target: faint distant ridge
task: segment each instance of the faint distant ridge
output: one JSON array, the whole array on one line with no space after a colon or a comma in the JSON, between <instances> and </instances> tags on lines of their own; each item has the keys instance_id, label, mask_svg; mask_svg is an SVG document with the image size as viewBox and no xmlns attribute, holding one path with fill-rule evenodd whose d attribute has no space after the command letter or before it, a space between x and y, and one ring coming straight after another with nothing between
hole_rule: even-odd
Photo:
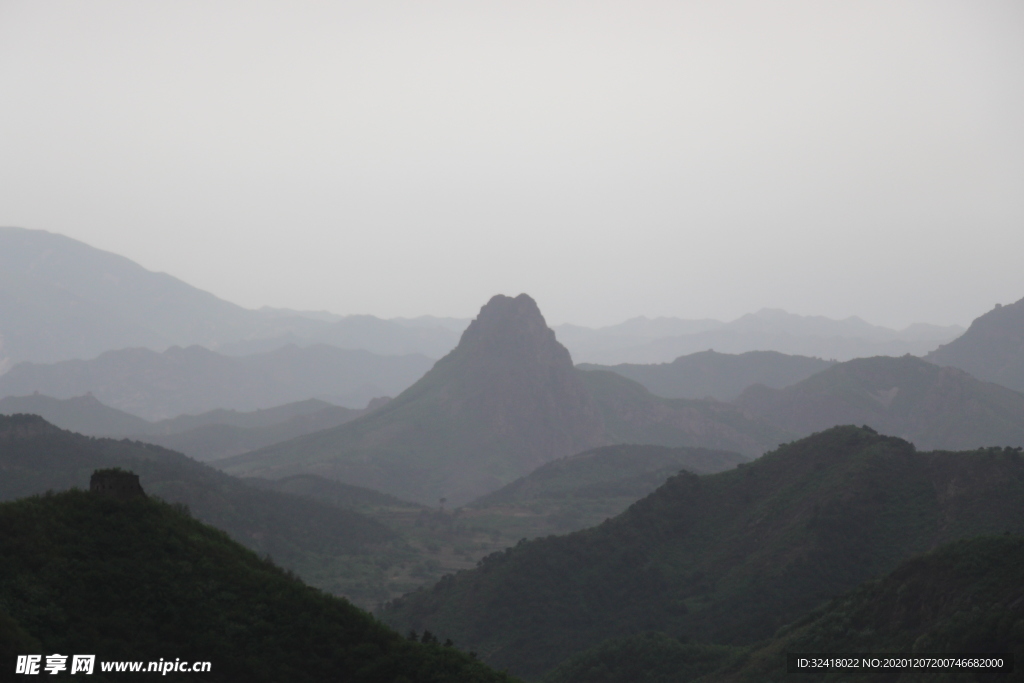
<instances>
[{"instance_id":1,"label":"faint distant ridge","mask_svg":"<svg viewBox=\"0 0 1024 683\"><path fill-rule=\"evenodd\" d=\"M58 399L40 394L10 396L0 399L0 415L28 414L40 416L59 428L94 437L128 438L158 445L177 451L197 460L208 461L235 455L306 434L337 426L382 406L389 400L385 397L373 400L363 409L352 409L334 405L317 399L310 399L261 410L246 412L219 409L196 415L185 415L157 422L151 422L103 404L92 394L66 399Z\"/></svg>"},{"instance_id":2,"label":"faint distant ridge","mask_svg":"<svg viewBox=\"0 0 1024 683\"><path fill-rule=\"evenodd\" d=\"M736 451L754 457L789 435L763 422L749 419L732 405L716 402L669 400L654 396L636 383L610 372L585 372L574 368L569 352L557 341L533 299L523 293L516 297L494 296L465 331L456 349L436 363L429 373L383 408L345 425L217 463L234 474L274 478L307 472L426 503L445 497L454 506L494 490L549 461L599 446L620 443L643 443L667 446L692 446Z\"/></svg>"},{"instance_id":3,"label":"faint distant ridge","mask_svg":"<svg viewBox=\"0 0 1024 683\"><path fill-rule=\"evenodd\" d=\"M94 359L61 361L53 364L19 363L0 377L0 396L24 396L36 392L64 400L91 392L104 404L153 421L218 409L253 411L316 397L349 408L362 408L372 398L400 393L423 375L433 363L423 355L381 356L362 350L346 350L319 344L302 347L291 345L271 351L245 356L227 356L200 346L172 347L161 353L140 347L106 352Z\"/></svg>"},{"instance_id":4,"label":"faint distant ridge","mask_svg":"<svg viewBox=\"0 0 1024 683\"><path fill-rule=\"evenodd\" d=\"M798 435L808 435L839 424L865 424L881 432L912 441L918 448L960 450L994 446L1024 446L1024 395L996 384L979 380L958 368L944 367L908 355L899 358L881 357L856 359L838 364L784 389L772 389L759 384L749 387L735 402L744 409Z\"/></svg>"},{"instance_id":5,"label":"faint distant ridge","mask_svg":"<svg viewBox=\"0 0 1024 683\"><path fill-rule=\"evenodd\" d=\"M648 364L669 362L679 357L710 349L723 353L740 354L752 351L768 351L842 361L857 357L884 355L898 356L906 354L923 355L942 343L952 340L964 331L958 326L944 327L920 323L896 330L870 324L855 315L840 321L821 316L801 316L778 309L767 308L726 323L713 320L685 320L670 318L636 318L618 325L596 329L564 325L555 328L560 341L568 347L577 362L606 364Z\"/></svg>"},{"instance_id":6,"label":"faint distant ridge","mask_svg":"<svg viewBox=\"0 0 1024 683\"><path fill-rule=\"evenodd\" d=\"M77 358L92 358L108 350L138 347L161 350L171 346L199 345L241 353L273 350L290 342L302 345L321 343L384 354L421 353L435 359L450 350L457 341L459 321L444 319L413 319L394 322L368 316L346 316L275 309L250 310L228 302L164 273L152 272L126 258L47 231L0 226L0 372L16 362L27 361L46 363Z\"/></svg>"},{"instance_id":7,"label":"faint distant ridge","mask_svg":"<svg viewBox=\"0 0 1024 683\"><path fill-rule=\"evenodd\" d=\"M927 355L926 359L936 364L956 367L964 370L981 379L997 383L1020 392L1024 392L1024 298L1006 306L998 305L992 310L974 320L968 330L960 337Z\"/></svg>"},{"instance_id":8,"label":"faint distant ridge","mask_svg":"<svg viewBox=\"0 0 1024 683\"><path fill-rule=\"evenodd\" d=\"M741 354L726 354L708 350L679 357L670 363L654 364L623 364L608 366L581 364L576 367L585 370L608 370L638 382L654 394L667 398L701 398L710 397L729 402L737 397L751 384L761 384L773 388L789 386L833 365L832 361L801 356L793 356L771 351L752 351Z\"/></svg>"}]
</instances>

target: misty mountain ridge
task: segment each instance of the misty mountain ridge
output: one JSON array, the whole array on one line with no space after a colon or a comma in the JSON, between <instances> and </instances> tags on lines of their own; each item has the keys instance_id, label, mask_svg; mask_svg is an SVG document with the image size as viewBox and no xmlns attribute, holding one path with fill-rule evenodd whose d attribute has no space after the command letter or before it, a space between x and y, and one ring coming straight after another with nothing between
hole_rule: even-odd
<instances>
[{"instance_id":1,"label":"misty mountain ridge","mask_svg":"<svg viewBox=\"0 0 1024 683\"><path fill-rule=\"evenodd\" d=\"M865 424L883 433L906 439L922 449L962 450L992 446L1024 446L1024 395L990 382L984 382L959 369L939 366L909 355L898 358L882 357L856 359L835 365L785 389L772 389L759 384L749 387L735 402L741 408L795 434L806 435L840 424Z\"/></svg>"},{"instance_id":2,"label":"misty mountain ridge","mask_svg":"<svg viewBox=\"0 0 1024 683\"><path fill-rule=\"evenodd\" d=\"M895 568L902 560L946 542L983 534L1024 533L1024 458L1019 449L998 448L969 452L919 452L908 442L847 425L833 428L782 447L740 468L703 476L683 472L617 517L596 527L565 536L537 539L485 558L477 569L445 578L431 591L412 593L393 603L382 616L398 629L425 628L484 653L484 661L534 679L573 654L606 640L654 630L685 641L740 645L756 643L825 601Z\"/></svg>"},{"instance_id":3,"label":"misty mountain ridge","mask_svg":"<svg viewBox=\"0 0 1024 683\"><path fill-rule=\"evenodd\" d=\"M926 359L936 364L957 367L981 379L1000 384L1016 391L1024 393L1024 297L1015 303L1004 306L1000 305L974 320L968 330L960 337L926 355Z\"/></svg>"},{"instance_id":4,"label":"misty mountain ridge","mask_svg":"<svg viewBox=\"0 0 1024 683\"><path fill-rule=\"evenodd\" d=\"M106 351L136 347L161 351L169 347L198 345L240 354L273 350L289 342L303 345L325 343L347 349L361 349L388 355L422 354L436 359L452 348L459 337L450 320L413 319L395 323L370 316L349 316L275 309L250 310L228 302L164 273L154 273L126 258L61 235L43 231L0 226L0 370L22 361L49 363L72 359L93 358Z\"/></svg>"},{"instance_id":5,"label":"misty mountain ridge","mask_svg":"<svg viewBox=\"0 0 1024 683\"><path fill-rule=\"evenodd\" d=\"M634 318L621 324L594 330L577 326L563 325L554 328L560 340L569 348L577 362L610 365L626 363L635 364L667 363L679 357L710 349L723 353L740 354L752 351L770 351L842 361L857 357L881 355L923 355L963 333L964 329L958 326L941 326L919 323L897 330L870 324L855 315L840 321L821 316L801 316L778 309L766 308L731 321Z\"/></svg>"},{"instance_id":6,"label":"misty mountain ridge","mask_svg":"<svg viewBox=\"0 0 1024 683\"><path fill-rule=\"evenodd\" d=\"M203 346L227 355L248 355L272 351L289 344L302 347L321 344L385 355L419 354L438 359L455 347L468 319L430 316L386 320L370 315L340 315L325 311L304 311L267 307L252 311L228 302L164 273L154 273L125 258L48 231L0 227L0 374L21 361L44 363L91 358L108 351L138 347L161 351L173 346ZM568 324L555 326L556 335L578 362L605 364L669 362L680 356L709 349L730 353L765 350L839 360L874 355L924 354L962 334L962 327L916 324L899 331L869 324L854 316L838 322L821 316L798 316L775 309L764 309L730 322L641 317L597 329Z\"/></svg>"},{"instance_id":7,"label":"misty mountain ridge","mask_svg":"<svg viewBox=\"0 0 1024 683\"><path fill-rule=\"evenodd\" d=\"M58 398L73 398L90 392L106 405L153 421L219 409L254 411L316 397L349 408L363 408L372 398L398 394L422 376L433 364L426 356L379 356L363 350L347 350L320 344L300 348L292 345L250 356L227 356L202 347L172 347L163 352L140 348L105 352L93 360L70 360L51 364L19 363L0 377L0 396L20 396L36 392Z\"/></svg>"},{"instance_id":8,"label":"misty mountain ridge","mask_svg":"<svg viewBox=\"0 0 1024 683\"><path fill-rule=\"evenodd\" d=\"M832 361L799 356L791 356L772 351L750 351L739 355L719 353L710 350L679 357L670 363L656 364L623 364L608 366L581 363L576 366L584 370L604 370L614 372L641 384L655 395L667 398L702 398L709 397L724 401L735 400L749 385L760 384L774 388L782 388L802 380L832 365Z\"/></svg>"},{"instance_id":9,"label":"misty mountain ridge","mask_svg":"<svg viewBox=\"0 0 1024 683\"><path fill-rule=\"evenodd\" d=\"M612 443L650 443L667 446L699 446L737 451L754 457L787 435L767 424L749 419L727 404L661 399L650 394L642 386L611 373L575 370L569 353L556 339L533 300L524 294L514 298L498 295L489 300L463 334L458 347L440 361L419 381L377 412L343 426L217 463L230 472L248 476L279 477L306 472L381 490L404 498L429 503L444 496L457 505L494 490L550 460Z\"/></svg>"},{"instance_id":10,"label":"misty mountain ridge","mask_svg":"<svg viewBox=\"0 0 1024 683\"><path fill-rule=\"evenodd\" d=\"M374 399L363 409L350 409L314 399L248 412L219 409L196 415L185 415L156 422L151 422L103 404L92 394L66 399L57 399L40 394L24 396L11 396L0 399L0 415L37 414L57 427L93 437L128 438L158 445L174 450L200 461L208 461L239 454L306 434L337 426L384 405L389 398Z\"/></svg>"}]
</instances>

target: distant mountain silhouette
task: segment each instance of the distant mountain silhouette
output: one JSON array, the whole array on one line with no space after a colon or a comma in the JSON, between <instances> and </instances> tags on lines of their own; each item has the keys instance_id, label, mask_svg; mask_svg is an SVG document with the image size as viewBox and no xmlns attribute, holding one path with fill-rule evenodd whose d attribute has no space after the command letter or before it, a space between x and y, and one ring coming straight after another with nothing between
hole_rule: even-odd
<instances>
[{"instance_id":1,"label":"distant mountain silhouette","mask_svg":"<svg viewBox=\"0 0 1024 683\"><path fill-rule=\"evenodd\" d=\"M454 506L493 490L551 460L602 445L631 442L713 447L756 455L786 435L771 427L748 419L728 404L661 400L631 381L607 372L584 372L574 369L569 353L555 338L533 300L524 294L514 298L498 295L490 300L463 334L457 348L437 363L424 377L382 409L346 425L218 463L234 474L272 477L309 472L427 503L446 497Z\"/></svg>"},{"instance_id":2,"label":"distant mountain silhouette","mask_svg":"<svg viewBox=\"0 0 1024 683\"><path fill-rule=\"evenodd\" d=\"M0 415L27 414L38 415L57 427L89 436L123 437L132 434L142 434L152 429L152 423L132 414L107 406L91 394L64 399L58 399L38 393L25 396L8 396L0 399Z\"/></svg>"},{"instance_id":3,"label":"distant mountain silhouette","mask_svg":"<svg viewBox=\"0 0 1024 683\"><path fill-rule=\"evenodd\" d=\"M39 394L0 399L0 415L37 414L58 427L89 436L133 439L166 447L200 461L208 461L239 454L307 434L340 425L386 403L386 398L376 399L363 409L345 408L315 399L292 403L268 409L246 412L219 409L205 413L152 422L104 405L91 394L68 399L57 399Z\"/></svg>"},{"instance_id":4,"label":"distant mountain silhouette","mask_svg":"<svg viewBox=\"0 0 1024 683\"><path fill-rule=\"evenodd\" d=\"M912 356L898 358L882 357L858 359L836 365L792 386L779 390L756 385L746 390L736 403L744 409L796 434L805 435L839 424L866 424L881 432L898 436L913 442L920 448L959 450L989 446L1024 446L1024 395L995 384L981 381L958 369L941 367Z\"/></svg>"},{"instance_id":5,"label":"distant mountain silhouette","mask_svg":"<svg viewBox=\"0 0 1024 683\"><path fill-rule=\"evenodd\" d=\"M741 354L751 351L767 351L837 360L879 355L922 355L961 334L964 328L956 326L944 327L918 323L899 331L870 324L855 316L840 321L821 316L801 316L777 309L763 309L727 323L711 320L651 319L639 318L596 330L564 324L555 328L558 339L568 347L576 361L609 365L626 363L635 364L665 363L682 356L710 349L727 354Z\"/></svg>"},{"instance_id":6,"label":"distant mountain silhouette","mask_svg":"<svg viewBox=\"0 0 1024 683\"><path fill-rule=\"evenodd\" d=\"M19 396L37 392L58 398L70 398L90 392L105 404L152 421L222 409L252 411L316 397L351 408L363 408L371 398L398 394L418 379L431 367L432 361L424 356L379 356L366 351L343 350L326 344L301 347L292 345L268 352L240 357L227 356L199 346L170 348L162 353L142 348L109 351L90 361L74 360L49 364L19 363L0 377L0 396Z\"/></svg>"},{"instance_id":7,"label":"distant mountain silhouette","mask_svg":"<svg viewBox=\"0 0 1024 683\"><path fill-rule=\"evenodd\" d=\"M971 452L917 452L909 442L844 425L783 446L753 462L725 472L703 476L682 473L614 519L574 534L533 540L485 558L476 569L442 579L432 590L412 593L392 603L381 616L399 630L424 628L484 653L483 661L533 680L573 654L608 640L658 630L684 641L741 645L759 642L831 598L895 568L904 559L950 541L981 535L1024 532L1024 460L1019 449L987 449Z\"/></svg>"},{"instance_id":8,"label":"distant mountain silhouette","mask_svg":"<svg viewBox=\"0 0 1024 683\"><path fill-rule=\"evenodd\" d=\"M997 307L973 321L969 329L960 337L927 355L926 359L936 364L960 368L981 379L1002 385L1024 394L1024 298L1012 304Z\"/></svg>"},{"instance_id":9,"label":"distant mountain silhouette","mask_svg":"<svg viewBox=\"0 0 1024 683\"><path fill-rule=\"evenodd\" d=\"M139 347L161 350L171 346L235 347L234 352L247 353L272 350L290 342L299 344L326 343L342 348L401 355L421 353L435 359L450 350L458 339L458 321L420 319L388 321L368 316L336 316L279 309L249 310L225 301L163 273L153 273L126 258L88 246L77 240L40 230L0 227L0 371L20 361L47 363L78 358L92 358L108 350Z\"/></svg>"},{"instance_id":10,"label":"distant mountain silhouette","mask_svg":"<svg viewBox=\"0 0 1024 683\"><path fill-rule=\"evenodd\" d=\"M623 364L608 366L589 364L577 364L578 368L586 370L608 370L638 382L655 395L667 398L712 398L727 401L735 399L750 385L757 383L774 388L782 388L802 380L832 365L831 361L801 356L791 356L772 351L752 351L737 355L720 353L710 350L679 357L670 363L654 364Z\"/></svg>"}]
</instances>

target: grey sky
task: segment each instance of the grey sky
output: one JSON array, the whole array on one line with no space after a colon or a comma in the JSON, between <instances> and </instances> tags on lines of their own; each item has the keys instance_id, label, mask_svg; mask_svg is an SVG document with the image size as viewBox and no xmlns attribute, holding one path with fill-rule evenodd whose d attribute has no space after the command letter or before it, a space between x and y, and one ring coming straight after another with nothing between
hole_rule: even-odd
<instances>
[{"instance_id":1,"label":"grey sky","mask_svg":"<svg viewBox=\"0 0 1024 683\"><path fill-rule=\"evenodd\" d=\"M1017 0L538 2L242 2L0 2L0 224L46 229L116 252L246 306L272 305L386 316L429 314L471 316L492 293L533 294L551 323L609 324L640 314L729 319L765 306L900 326L916 321L965 323L993 306L1024 297L1024 4Z\"/></svg>"}]
</instances>

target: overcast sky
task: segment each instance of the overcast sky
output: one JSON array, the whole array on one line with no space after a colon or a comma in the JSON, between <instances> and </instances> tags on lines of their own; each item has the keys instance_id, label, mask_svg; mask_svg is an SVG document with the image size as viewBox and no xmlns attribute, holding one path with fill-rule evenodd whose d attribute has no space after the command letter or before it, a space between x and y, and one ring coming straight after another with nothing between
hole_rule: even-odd
<instances>
[{"instance_id":1,"label":"overcast sky","mask_svg":"<svg viewBox=\"0 0 1024 683\"><path fill-rule=\"evenodd\" d=\"M58 232L123 255L245 306L267 305L391 316L472 315L494 293L530 293L552 323L611 324L636 315L731 318L766 306L901 327L915 321L964 324L993 306L1024 298L1024 3L1019 0L760 0L433 2L257 2L252 0L145 2L0 2L0 224Z\"/></svg>"}]
</instances>

